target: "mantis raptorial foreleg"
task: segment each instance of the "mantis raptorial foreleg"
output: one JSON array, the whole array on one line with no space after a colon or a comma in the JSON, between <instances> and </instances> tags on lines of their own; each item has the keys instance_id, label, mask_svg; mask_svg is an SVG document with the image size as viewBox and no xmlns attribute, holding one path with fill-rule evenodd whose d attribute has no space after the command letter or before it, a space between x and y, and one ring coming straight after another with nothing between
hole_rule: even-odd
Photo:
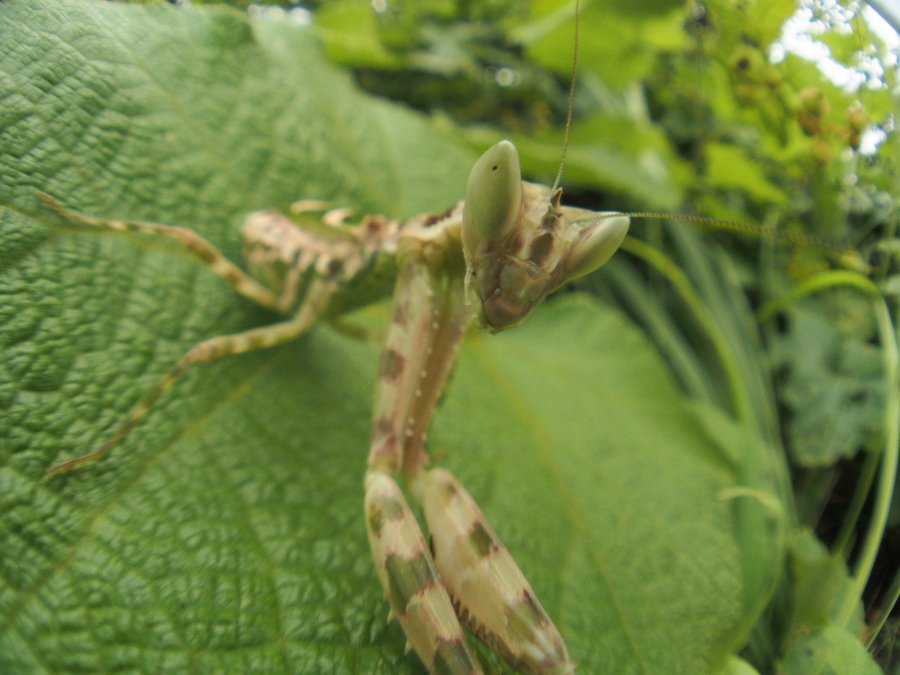
<instances>
[{"instance_id":1,"label":"mantis raptorial foreleg","mask_svg":"<svg viewBox=\"0 0 900 675\"><path fill-rule=\"evenodd\" d=\"M476 634L496 651L515 669L523 672L558 675L570 675L575 669L560 634L541 605L527 580L489 524L475 501L451 473L440 468L420 473L413 487L423 505L426 521L432 536L432 551L436 566L454 602L459 617Z\"/></svg>"},{"instance_id":2,"label":"mantis raptorial foreleg","mask_svg":"<svg viewBox=\"0 0 900 675\"><path fill-rule=\"evenodd\" d=\"M392 305L391 324L378 373L371 448L366 479L365 513L369 538L381 582L393 616L399 620L411 646L433 673L473 674L482 672L469 649L446 589L439 576L419 526L392 476L405 470L415 476L427 460L424 448L425 435L434 407L453 362L460 341L470 319L462 298L462 257L458 242L453 246L453 230L445 230L432 240L428 231L420 237L402 237L400 244L401 265Z\"/></svg>"},{"instance_id":3,"label":"mantis raptorial foreleg","mask_svg":"<svg viewBox=\"0 0 900 675\"><path fill-rule=\"evenodd\" d=\"M453 362L465 329L471 321L462 292L464 263L455 228L444 230L437 238L425 230L424 237L410 236L401 239L401 265L392 305L391 321L376 384L372 442L368 463L371 468L395 473L402 471L412 477L426 462L424 440L433 411Z\"/></svg>"},{"instance_id":4,"label":"mantis raptorial foreleg","mask_svg":"<svg viewBox=\"0 0 900 675\"><path fill-rule=\"evenodd\" d=\"M397 484L386 472L371 469L366 475L365 513L370 542L380 579L391 608L389 618L396 617L406 633L408 644L420 657L431 672L452 675L476 675L482 672L469 649L452 603L436 569L422 533Z\"/></svg>"},{"instance_id":5,"label":"mantis raptorial foreleg","mask_svg":"<svg viewBox=\"0 0 900 675\"><path fill-rule=\"evenodd\" d=\"M454 360L457 348L470 318L463 299L463 258L454 230L447 229L440 237L407 237L400 240L402 265L392 306L391 324L378 375L372 441L366 484L366 515L370 541L392 614L400 621L412 646L434 673L479 673L455 617L451 622L453 605L464 622L514 666L535 673L567 673L574 670L560 635L537 601L527 582L468 494L447 471L426 471L425 435L434 408ZM401 473L409 477L424 508L437 555L433 561L424 539L391 474Z\"/></svg>"}]
</instances>

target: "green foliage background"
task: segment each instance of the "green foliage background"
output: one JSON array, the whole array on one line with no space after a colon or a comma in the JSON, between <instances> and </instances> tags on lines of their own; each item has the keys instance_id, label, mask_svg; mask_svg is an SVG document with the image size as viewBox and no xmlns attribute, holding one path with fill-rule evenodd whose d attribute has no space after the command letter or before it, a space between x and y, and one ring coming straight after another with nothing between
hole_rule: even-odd
<instances>
[{"instance_id":1,"label":"green foliage background","mask_svg":"<svg viewBox=\"0 0 900 675\"><path fill-rule=\"evenodd\" d=\"M49 465L97 446L171 363L201 339L274 322L175 246L146 237L101 234L63 222L37 199L39 189L84 213L190 226L240 261L239 225L248 212L311 197L397 217L444 209L460 199L475 153L502 133L473 122L510 123L528 173L549 182L559 159L565 90L552 71L566 73L571 55L571 6L551 3L422 3L376 18L367 3L323 3L311 29L272 15L254 20L233 9L6 0L0 14L0 672L206 672L325 673L423 672L396 623L388 626L362 523L362 483L382 309L351 318L374 337L360 340L325 325L290 346L198 367L177 384L108 459L64 477L47 477ZM555 618L583 672L653 673L878 672L860 643L859 597L840 558L803 530L803 500L796 504L781 437L823 427L799 421L845 399L795 413L793 431L780 428L768 366L740 280L765 298L796 282L782 271L824 265L820 256L778 259L766 243L762 273L744 250L725 257L682 228L670 235L647 227L651 243L677 257L656 276L622 261L572 295L552 300L516 332L468 337L430 437L432 453L467 483ZM566 179L603 207L684 209L751 222L824 222L817 234L847 239L855 207L870 226L884 216L890 164L873 161L852 191L844 190L846 134L834 130L810 136L799 127L793 79L814 78L837 110L846 97L794 59L777 86L755 55L777 36L791 3L765 3L742 10L710 2L708 22L673 3L589 3L582 19L581 80ZM847 396L866 403L828 452L809 439L797 456L819 466L877 444L883 400L876 348L871 354L841 360L840 374L867 375ZM322 49L369 86L394 93L405 76L436 92L432 118L359 92L346 73L323 58ZM793 379L795 401L824 380L820 369L789 367L805 349L785 347L778 357ZM845 321L831 348L858 354L871 339L873 323ZM469 74L507 57L520 85L501 89ZM887 111L890 99L873 95L866 108L873 120ZM507 672L495 656L481 647L486 672ZM485 102L458 126L460 102ZM836 299L839 317L859 301ZM648 81L646 99L634 82Z\"/></svg>"}]
</instances>

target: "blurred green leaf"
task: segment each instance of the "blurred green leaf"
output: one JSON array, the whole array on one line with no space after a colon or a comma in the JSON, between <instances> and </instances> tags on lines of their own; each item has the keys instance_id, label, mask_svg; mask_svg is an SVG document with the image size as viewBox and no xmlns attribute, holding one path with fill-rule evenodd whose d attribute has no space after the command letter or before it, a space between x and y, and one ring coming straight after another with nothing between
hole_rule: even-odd
<instances>
[{"instance_id":1,"label":"blurred green leaf","mask_svg":"<svg viewBox=\"0 0 900 675\"><path fill-rule=\"evenodd\" d=\"M821 313L795 308L789 314L790 330L777 340L771 352L774 367L786 369L782 390L784 403L789 406L792 416L787 425L794 459L803 466L823 466L854 455L860 448L870 444L880 431L885 402L882 351L869 343L865 335L848 335Z\"/></svg>"},{"instance_id":2,"label":"blurred green leaf","mask_svg":"<svg viewBox=\"0 0 900 675\"><path fill-rule=\"evenodd\" d=\"M736 657L728 660L724 668L720 671L720 675L759 675L758 671L745 661Z\"/></svg>"},{"instance_id":3,"label":"blurred green leaf","mask_svg":"<svg viewBox=\"0 0 900 675\"><path fill-rule=\"evenodd\" d=\"M832 623L834 612L843 597L849 583L849 574L843 561L829 553L825 547L811 532L803 531L798 534L795 541L792 559L792 569L795 580L792 624L799 635L824 629Z\"/></svg>"},{"instance_id":4,"label":"blurred green leaf","mask_svg":"<svg viewBox=\"0 0 900 675\"><path fill-rule=\"evenodd\" d=\"M823 675L880 675L881 670L857 638L836 626L831 626L819 632L811 634L798 641L784 662L784 675L807 675L814 672Z\"/></svg>"},{"instance_id":5,"label":"blurred green leaf","mask_svg":"<svg viewBox=\"0 0 900 675\"><path fill-rule=\"evenodd\" d=\"M797 4L792 0L772 0L745 2L738 0L711 0L707 3L720 41L724 44L733 46L745 43L764 49L781 36L783 23L797 10Z\"/></svg>"},{"instance_id":6,"label":"blurred green leaf","mask_svg":"<svg viewBox=\"0 0 900 675\"><path fill-rule=\"evenodd\" d=\"M360 67L377 67L384 68L397 67L400 62L399 58L387 50L382 43L377 29L376 16L369 3L355 2L331 2L324 6L315 16L315 30L326 46L326 54L334 61Z\"/></svg>"},{"instance_id":7,"label":"blurred green leaf","mask_svg":"<svg viewBox=\"0 0 900 675\"><path fill-rule=\"evenodd\" d=\"M726 188L737 188L745 191L754 198L764 202L783 204L787 201L787 196L767 178L760 166L747 156L746 152L737 146L722 144L712 144L707 147L708 166L706 171L710 185Z\"/></svg>"},{"instance_id":8,"label":"blurred green leaf","mask_svg":"<svg viewBox=\"0 0 900 675\"><path fill-rule=\"evenodd\" d=\"M684 44L685 37L681 27L683 20L683 5L678 2L627 2L609 3L593 2L584 6L581 15L581 40L579 44L579 60L584 67L594 70L611 88L620 89L644 78L655 63L655 58L660 50L675 48ZM535 3L533 10L534 19L564 7L570 10L567 21L558 23L555 29L542 35L540 40L528 44L529 57L562 75L571 72L574 28L574 3L556 0Z\"/></svg>"},{"instance_id":9,"label":"blurred green leaf","mask_svg":"<svg viewBox=\"0 0 900 675\"><path fill-rule=\"evenodd\" d=\"M848 26L843 30L830 30L817 37L823 43L829 47L831 58L846 67L855 68L858 54L870 47L876 38L868 29L865 22L858 22L853 30Z\"/></svg>"},{"instance_id":10,"label":"blurred green leaf","mask_svg":"<svg viewBox=\"0 0 900 675\"><path fill-rule=\"evenodd\" d=\"M678 159L668 140L655 128L646 124L640 124L626 117L596 114L590 118L573 124L566 158L565 181L568 186L602 188L631 199L652 209L676 211L680 206L682 194L681 187L689 173L689 167ZM520 152L523 171L528 175L541 177L551 184L559 167L564 136L563 132L551 132L538 137L512 136ZM480 131L466 135L470 140L486 147L489 134Z\"/></svg>"}]
</instances>

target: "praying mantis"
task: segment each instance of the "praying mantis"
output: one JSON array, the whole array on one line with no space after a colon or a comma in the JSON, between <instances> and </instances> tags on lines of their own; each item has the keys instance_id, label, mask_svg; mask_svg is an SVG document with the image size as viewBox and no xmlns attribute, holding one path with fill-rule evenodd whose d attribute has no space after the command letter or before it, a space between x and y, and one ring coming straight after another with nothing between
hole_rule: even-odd
<instances>
[{"instance_id":1,"label":"praying mantis","mask_svg":"<svg viewBox=\"0 0 900 675\"><path fill-rule=\"evenodd\" d=\"M448 311L462 314L465 309L465 299L469 297L469 303L475 310L481 320L495 327L501 327L515 323L518 317L505 301L495 305L491 305L486 309L479 292L484 292L479 286L484 278L496 274L502 277L512 277L515 289L525 289L522 294L528 303L535 303L542 295L544 289L537 289L529 283L531 279L526 279L523 285L521 276L515 272L480 272L476 275L462 272L462 260L459 253L464 236L456 231L457 226L462 231L463 213L457 210L449 215L447 220L441 220L438 216L424 218L418 223L412 222L410 229L410 236L404 245L414 247L421 244L428 250L443 251L440 239L441 235L452 241L459 240L453 249L456 253L448 260L436 262L446 265L445 269L453 270L452 278L456 288L454 295L456 304ZM369 509L370 515L379 508L378 503L384 509L395 507L403 512L403 518L399 519L404 525L409 522L402 504L394 491L393 485L383 477L395 471L395 464L400 460L391 457L389 452L370 460L370 464L374 467L370 473L369 492L374 495L371 499ZM560 281L590 267L597 260L594 254L599 251L601 258L612 250L614 241L587 242L583 238L578 246L578 240L570 242L577 254L566 256L561 254L557 257L562 263L562 273L556 281ZM426 511L428 510L428 495L440 493L445 476L439 473L421 474L416 465L424 461L423 449L413 447L407 452L403 451L403 463L408 465L401 468L401 472L412 474L414 478L421 477L421 481L412 481L413 493L420 492L425 495ZM69 222L84 227L109 225L113 222L109 218L120 217L117 208L104 209L104 218L98 218L95 211L86 211L92 215L83 216L64 210L72 207L64 191L56 187L38 186L54 196L58 201ZM500 217L487 221L494 224L486 226L484 231L474 230L477 236L470 236L473 258L483 254L480 250L486 244L478 238L488 239L488 249L497 238L497 231L504 232L509 221L503 211L516 199L502 199L497 202L488 203L487 211L498 210L493 207L499 202ZM409 396L407 385L402 386L391 380L390 375L397 372L399 360L392 356L382 359L381 374L378 379L380 392L387 392L391 389L404 389ZM537 219L539 223L551 204L544 204L549 195L532 187L524 188L525 200L530 204L540 205ZM368 221L373 230L377 230L383 225L379 236L385 237L386 242L394 242L400 247L400 238L396 236L399 232L392 230L391 218L384 221ZM278 309L291 304L289 295L276 296L273 303L271 295L257 293L263 300L262 305ZM391 319L388 339L389 346L391 340L395 340L396 352L400 355L405 354L407 338L402 335L393 336L393 326L397 323ZM423 551L423 540L412 537L416 540L411 543L404 538L403 550L408 556L412 551L416 556L428 554ZM376 403L376 410L386 410L388 405L387 401L397 401L399 396L395 390L394 393L379 393ZM267 225L277 231L283 221L274 216L261 216L253 222L263 228ZM564 210L563 214L568 214L577 225L576 231L580 232L585 230L586 221L582 212ZM54 478L52 484L59 485L69 480L87 480L90 476L90 472L81 472L83 478L74 473L65 479ZM571 667L570 660L558 655L558 666L547 666L546 670L557 667L559 672L567 672ZM318 213L312 210L321 206L308 202L300 205L301 216L308 216L312 213ZM435 663L435 651L430 647L424 647L422 659L426 664L430 662ZM414 272L402 272L411 276L410 283L422 283L426 288L430 280L416 277ZM148 420L146 424L142 425L130 439L137 439L149 427L153 426L152 420ZM438 519L452 508L445 503L439 503L436 508ZM61 461L65 461L67 457L71 457L70 448L57 450L56 457ZM602 224L617 223L618 230L624 226L621 220L614 217L599 221ZM339 213L332 213L327 219L339 226L343 216ZM419 642L433 640L437 630L428 630ZM375 553L381 560L385 560L384 549L386 545L377 540L373 546L382 548L382 553ZM105 466L115 464L115 453L109 461L97 464L98 470L103 471ZM496 148L496 152L509 154L508 145L502 144ZM435 547L436 554L441 555L447 548L438 543ZM507 646L506 650L513 653L511 658L521 660L512 647ZM547 639L559 654L559 649L555 644L555 635ZM509 169L512 164L507 158L504 165L505 169ZM532 625L543 626L543 617ZM178 398L177 389L172 391L171 398ZM442 532L446 532L448 525L436 528ZM328 296L327 289L318 297L323 298ZM415 299L422 299L424 295L420 293L415 295ZM152 414L161 415L161 410L154 410ZM118 446L118 450L125 452L125 446ZM432 236L437 237L439 241L429 241ZM548 629L544 629L544 635L551 635ZM349 447L346 452L353 455L353 450ZM452 455L454 449L449 447L448 452ZM466 293L466 282L468 276L468 293ZM423 253L427 259L431 259L427 253ZM120 216L128 217L127 211ZM467 199L471 206L474 200ZM185 221L184 225L190 225L190 221ZM434 520L436 516L429 516L430 520ZM410 628L411 632L416 633L415 628ZM418 235L411 234L418 229ZM377 535L372 539L381 540ZM290 276L289 268L285 275ZM569 638L563 629L564 637ZM457 188L461 193L462 185ZM285 288L290 288L290 284L286 284ZM231 272L225 271L226 277ZM251 296L256 291L250 290ZM436 227L440 222L445 224ZM502 294L496 297L505 298ZM509 170L510 175L516 173ZM373 231L372 238L377 235ZM414 389L411 396L415 397ZM439 207L444 207L443 201ZM335 226L327 225L330 229ZM419 265L418 270L424 269ZM426 482L425 476L430 477ZM296 196L303 196L302 192ZM89 222L93 218L95 223ZM507 640L507 645L512 644ZM360 466L362 461L360 454Z\"/></svg>"},{"instance_id":2,"label":"praying mantis","mask_svg":"<svg viewBox=\"0 0 900 675\"><path fill-rule=\"evenodd\" d=\"M426 470L425 440L431 418L470 320L494 332L518 326L550 292L602 266L623 242L630 220L621 214L602 214L561 205L562 190L523 182L516 147L504 139L485 152L470 172L465 200L443 216L428 214L402 221L367 215L355 229L339 229L344 239L309 232L276 211L251 214L243 229L251 274L246 273L203 238L184 228L145 222L95 218L70 211L46 194L40 195L51 208L69 221L114 230L171 237L247 298L290 317L283 323L205 340L188 351L148 393L107 442L93 452L60 462L48 471L59 475L103 457L150 412L154 404L192 365L296 340L321 320L354 303L343 296L355 285L373 283L375 270L387 266L397 269L389 331L378 374L371 446L365 483L365 512L371 548L392 615L399 620L411 646L433 674L459 675L481 673L459 625L461 620L516 669L536 675L571 675L575 669L561 636L479 508L455 477L443 469ZM404 475L423 505L431 540L429 547L395 480L397 475ZM325 213L324 224L342 228L345 210ZM297 212L322 208L319 202L299 202Z\"/></svg>"},{"instance_id":3,"label":"praying mantis","mask_svg":"<svg viewBox=\"0 0 900 675\"><path fill-rule=\"evenodd\" d=\"M274 211L251 214L244 227L249 263L259 277L283 280L271 291L190 230L160 224L92 218L71 212L45 194L44 201L68 220L98 227L170 237L189 250L246 298L291 316L286 322L204 341L191 349L152 389L106 443L91 453L69 459L49 469L58 475L103 457L148 414L154 403L191 365L295 340L336 308L350 304L340 294L386 264L398 269L392 302L391 323L378 374L372 437L366 480L366 516L372 550L385 593L411 644L432 673L480 673L453 612L515 668L536 675L570 675L575 669L560 635L523 576L466 490L445 470L426 471L425 437L459 344L472 317L483 327L496 332L518 325L552 290L601 266L614 254L628 231L629 217L618 214L600 214L561 205L562 190L522 182L517 151L510 141L501 141L484 153L470 172L465 201L443 216L425 215L402 222L366 216L344 241L315 236ZM430 551L393 476L404 474L424 506L432 542ZM340 213L325 215L325 222L341 227ZM320 204L299 203L298 210L315 209Z\"/></svg>"}]
</instances>

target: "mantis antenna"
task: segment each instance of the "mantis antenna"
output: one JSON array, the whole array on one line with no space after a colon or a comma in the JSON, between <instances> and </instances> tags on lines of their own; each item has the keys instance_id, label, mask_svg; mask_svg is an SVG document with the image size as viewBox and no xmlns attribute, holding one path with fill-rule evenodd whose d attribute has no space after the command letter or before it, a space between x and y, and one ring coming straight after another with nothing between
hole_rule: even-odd
<instances>
[{"instance_id":1,"label":"mantis antenna","mask_svg":"<svg viewBox=\"0 0 900 675\"><path fill-rule=\"evenodd\" d=\"M550 192L551 195L558 189L564 168L569 141L570 131L573 115L577 68L578 61L579 43L580 13L580 0L575 0L575 25L573 58L572 71L568 101L567 119L565 128L564 141L560 163L558 171Z\"/></svg>"},{"instance_id":2,"label":"mantis antenna","mask_svg":"<svg viewBox=\"0 0 900 675\"><path fill-rule=\"evenodd\" d=\"M633 219L671 219L711 226L718 229L751 235L770 236L792 244L813 246L826 252L844 257L844 263L861 269L865 266L858 252L824 238L768 227L715 218L658 212L630 212L623 214ZM610 218L621 214L603 214L600 218Z\"/></svg>"},{"instance_id":3,"label":"mantis antenna","mask_svg":"<svg viewBox=\"0 0 900 675\"><path fill-rule=\"evenodd\" d=\"M612 213L601 216L601 220L625 215L633 219L649 219L653 218L672 219L699 224L705 224L713 227L751 235L771 236L793 244L810 245L830 253L839 255L846 258L851 255L853 262L847 263L858 268L862 264L857 253L831 241L821 238L758 225L753 225L715 218L655 212L637 212L625 214ZM553 194L559 187L564 169L569 144L571 127L574 111L574 101L578 62L580 35L580 0L575 0L575 22L572 73L570 81L564 139L559 168L549 194Z\"/></svg>"}]
</instances>

